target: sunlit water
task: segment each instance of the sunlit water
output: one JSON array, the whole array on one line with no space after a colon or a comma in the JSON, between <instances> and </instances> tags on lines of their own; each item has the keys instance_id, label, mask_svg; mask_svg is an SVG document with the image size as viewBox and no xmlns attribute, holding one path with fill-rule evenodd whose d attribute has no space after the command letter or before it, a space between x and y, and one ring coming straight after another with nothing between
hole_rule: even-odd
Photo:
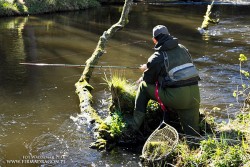
<instances>
[{"instance_id":1,"label":"sunlit water","mask_svg":"<svg viewBox=\"0 0 250 167\"><path fill-rule=\"evenodd\" d=\"M215 2L224 3L232 4L237 5L249 5L250 4L249 0L215 0Z\"/></svg>"},{"instance_id":2,"label":"sunlit water","mask_svg":"<svg viewBox=\"0 0 250 167\"><path fill-rule=\"evenodd\" d=\"M102 7L102 8L76 12L53 14L38 16L7 18L0 18L0 127L0 166L49 166L49 162L40 164L28 163L28 160L58 160L51 166L138 166L140 151L119 147L111 152L100 152L87 148L93 140L93 135L89 126L84 119L72 119L79 113L78 98L75 92L74 84L79 78L83 69L79 68L71 68L35 67L19 65L20 62L31 62L77 64L83 64L91 55L99 39L100 35L119 19L122 7ZM250 32L249 7L245 6L215 6L214 10L220 18L220 23L211 27L205 34L201 35L197 30L201 23L207 6L169 6L163 7L139 5L134 5L129 16L130 23L121 31L116 33L113 38L109 41L106 49L107 53L100 58L99 65L106 65L137 66L146 62L148 57L153 53L153 44L151 40L151 32L153 27L159 23L168 26L170 33L179 38L179 41L187 47L192 55L195 63L199 69L201 78L200 87L202 99L201 108L208 111L216 106L222 109L214 114L218 120L227 118L237 112L238 105L232 93L240 83L238 56L242 53L249 57ZM107 100L110 94L104 80L105 76L109 78L111 74L118 73L134 83L141 74L138 70L95 69L90 82L95 89L92 93L94 97L94 105L101 115L108 114L105 107L109 104ZM249 62L242 67L249 71ZM8 160L17 160L14 165ZM231 103L235 104L232 108Z\"/></svg>"}]
</instances>

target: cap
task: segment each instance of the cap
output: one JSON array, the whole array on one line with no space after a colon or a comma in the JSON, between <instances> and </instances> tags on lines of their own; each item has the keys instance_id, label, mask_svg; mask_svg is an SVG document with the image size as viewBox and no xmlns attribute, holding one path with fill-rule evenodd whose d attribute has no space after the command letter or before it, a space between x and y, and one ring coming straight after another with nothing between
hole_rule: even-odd
<instances>
[{"instance_id":1,"label":"cap","mask_svg":"<svg viewBox=\"0 0 250 167\"><path fill-rule=\"evenodd\" d=\"M170 34L166 26L162 25L158 25L154 27L153 30L153 37L156 37L161 34L165 34L169 35Z\"/></svg>"}]
</instances>

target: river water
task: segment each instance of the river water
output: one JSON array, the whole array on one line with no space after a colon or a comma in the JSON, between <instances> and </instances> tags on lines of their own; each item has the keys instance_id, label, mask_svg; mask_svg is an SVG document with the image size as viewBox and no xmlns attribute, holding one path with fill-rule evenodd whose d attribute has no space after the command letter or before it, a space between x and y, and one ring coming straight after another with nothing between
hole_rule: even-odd
<instances>
[{"instance_id":1,"label":"river water","mask_svg":"<svg viewBox=\"0 0 250 167\"><path fill-rule=\"evenodd\" d=\"M71 118L79 114L79 102L75 90L74 84L79 78L83 68L38 67L19 65L20 62L77 64L83 64L91 55L102 33L119 19L122 7L118 6L104 7L77 12L50 14L37 16L0 18L0 105L0 166L117 166L138 166L140 152L136 152L123 148L117 148L110 152L100 152L87 148L93 140L91 129L84 120L75 120ZM201 109L213 112L212 108L216 106L222 109L214 113L218 120L223 120L237 112L238 105L232 96L233 92L241 82L239 72L239 62L238 58L241 53L249 57L250 47L250 6L214 6L214 12L220 17L220 24L212 26L206 34L202 35L196 29L201 25L206 9L206 5L188 5L151 6L139 4L134 4L129 16L129 22L123 30L116 33L108 43L105 54L100 58L98 65L135 66L145 63L152 52L153 44L151 40L151 32L153 27L158 24L163 24L167 26L171 34L179 38L179 42L185 45L189 50L200 73L201 78L200 87L202 100ZM109 91L105 83L104 78L116 73L125 77L130 81L134 83L141 74L138 70L95 69L90 82L95 89L92 93L94 97L94 107L105 115ZM249 70L249 61L242 66L244 70Z\"/></svg>"}]
</instances>

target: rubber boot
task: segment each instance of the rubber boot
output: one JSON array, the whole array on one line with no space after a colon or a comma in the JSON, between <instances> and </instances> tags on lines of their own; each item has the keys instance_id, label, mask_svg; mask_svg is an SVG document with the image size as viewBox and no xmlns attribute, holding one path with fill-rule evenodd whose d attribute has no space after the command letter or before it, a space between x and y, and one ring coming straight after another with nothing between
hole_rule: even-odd
<instances>
[{"instance_id":1,"label":"rubber boot","mask_svg":"<svg viewBox=\"0 0 250 167\"><path fill-rule=\"evenodd\" d=\"M139 131L141 125L144 120L145 114L143 112L135 111L134 110L133 116L131 115L126 115L124 118L127 123L128 127L136 131Z\"/></svg>"},{"instance_id":2,"label":"rubber boot","mask_svg":"<svg viewBox=\"0 0 250 167\"><path fill-rule=\"evenodd\" d=\"M134 111L133 116L135 123L134 130L139 130L143 122L145 117L145 113L143 112L138 111Z\"/></svg>"}]
</instances>

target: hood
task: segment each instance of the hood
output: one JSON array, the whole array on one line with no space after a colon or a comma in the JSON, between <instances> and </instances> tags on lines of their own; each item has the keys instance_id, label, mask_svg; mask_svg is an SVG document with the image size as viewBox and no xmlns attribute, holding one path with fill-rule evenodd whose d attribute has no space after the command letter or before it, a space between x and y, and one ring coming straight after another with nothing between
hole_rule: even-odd
<instances>
[{"instance_id":1,"label":"hood","mask_svg":"<svg viewBox=\"0 0 250 167\"><path fill-rule=\"evenodd\" d=\"M173 49L177 47L178 45L178 39L172 36L168 35L164 35L164 36L160 38L158 42L155 46L154 49L157 51L164 51Z\"/></svg>"}]
</instances>

